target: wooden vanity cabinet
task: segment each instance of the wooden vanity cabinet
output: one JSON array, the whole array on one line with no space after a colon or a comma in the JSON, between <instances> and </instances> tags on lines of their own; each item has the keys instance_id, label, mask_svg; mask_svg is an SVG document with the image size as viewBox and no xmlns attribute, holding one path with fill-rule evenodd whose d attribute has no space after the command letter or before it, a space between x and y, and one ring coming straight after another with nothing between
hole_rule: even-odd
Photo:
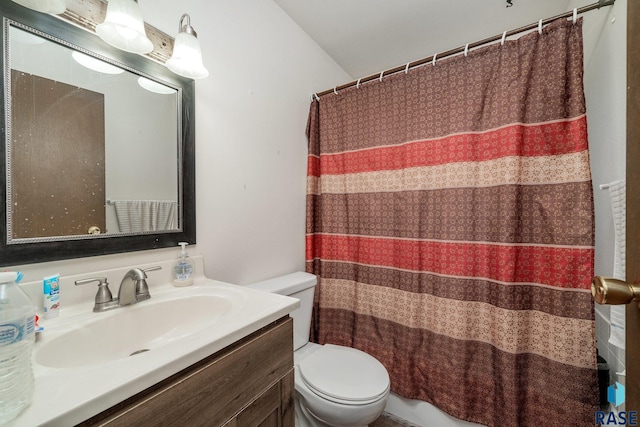
<instances>
[{"instance_id":1,"label":"wooden vanity cabinet","mask_svg":"<svg viewBox=\"0 0 640 427\"><path fill-rule=\"evenodd\" d=\"M294 427L294 392L292 319L287 316L172 376L144 391L78 425L120 427L168 426L281 427Z\"/></svg>"}]
</instances>

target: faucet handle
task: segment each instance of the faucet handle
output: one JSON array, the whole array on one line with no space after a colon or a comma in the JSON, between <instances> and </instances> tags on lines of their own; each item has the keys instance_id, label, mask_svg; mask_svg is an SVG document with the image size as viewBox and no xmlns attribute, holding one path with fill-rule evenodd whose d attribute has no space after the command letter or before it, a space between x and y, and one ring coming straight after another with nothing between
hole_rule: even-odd
<instances>
[{"instance_id":1,"label":"faucet handle","mask_svg":"<svg viewBox=\"0 0 640 427\"><path fill-rule=\"evenodd\" d=\"M152 266L154 267L145 268L147 269L142 269L143 272L146 273L150 271L162 270L161 269L163 268L160 266Z\"/></svg>"},{"instance_id":2,"label":"faucet handle","mask_svg":"<svg viewBox=\"0 0 640 427\"><path fill-rule=\"evenodd\" d=\"M79 280L75 280L75 285L81 285L93 283L98 283L98 290L95 297L95 304L93 310L94 312L103 311L106 309L108 304L113 303L113 297L111 292L108 286L108 282L106 277L99 277L95 278L91 278Z\"/></svg>"},{"instance_id":3,"label":"faucet handle","mask_svg":"<svg viewBox=\"0 0 640 427\"><path fill-rule=\"evenodd\" d=\"M154 271L159 270L163 267L160 266L155 266L144 269L141 269L144 277L136 281L136 297L137 301L145 300L150 298L150 295L148 285L146 281L147 276L146 273L150 271Z\"/></svg>"}]
</instances>

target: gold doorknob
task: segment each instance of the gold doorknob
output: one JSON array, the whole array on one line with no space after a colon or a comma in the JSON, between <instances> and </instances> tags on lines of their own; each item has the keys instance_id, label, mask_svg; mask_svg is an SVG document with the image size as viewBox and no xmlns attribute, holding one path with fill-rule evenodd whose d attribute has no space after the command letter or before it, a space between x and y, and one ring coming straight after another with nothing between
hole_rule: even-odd
<instances>
[{"instance_id":1,"label":"gold doorknob","mask_svg":"<svg viewBox=\"0 0 640 427\"><path fill-rule=\"evenodd\" d=\"M595 301L599 304L608 304L612 305L627 304L635 300L640 302L640 285L626 283L625 281L611 278L606 278L599 276L592 277L591 288L591 293Z\"/></svg>"}]
</instances>

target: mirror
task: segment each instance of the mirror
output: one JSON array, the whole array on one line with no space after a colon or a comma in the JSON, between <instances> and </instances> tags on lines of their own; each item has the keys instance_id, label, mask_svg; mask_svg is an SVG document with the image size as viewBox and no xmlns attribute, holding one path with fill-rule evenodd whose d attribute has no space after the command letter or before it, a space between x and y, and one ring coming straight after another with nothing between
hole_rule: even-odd
<instances>
[{"instance_id":1,"label":"mirror","mask_svg":"<svg viewBox=\"0 0 640 427\"><path fill-rule=\"evenodd\" d=\"M103 43L97 36L54 17L29 10L11 2L0 7L3 21L2 41L5 48L2 62L4 81L2 98L3 140L3 212L0 232L2 236L0 266L175 246L179 240L195 243L193 81L174 75L163 66L149 59L117 50Z\"/></svg>"}]
</instances>

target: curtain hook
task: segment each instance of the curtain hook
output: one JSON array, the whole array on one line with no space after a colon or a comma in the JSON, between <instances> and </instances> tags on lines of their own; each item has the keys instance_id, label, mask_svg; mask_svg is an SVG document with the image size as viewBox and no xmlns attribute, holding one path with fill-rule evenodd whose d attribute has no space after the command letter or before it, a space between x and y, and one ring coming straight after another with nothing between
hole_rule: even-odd
<instances>
[{"instance_id":1,"label":"curtain hook","mask_svg":"<svg viewBox=\"0 0 640 427\"><path fill-rule=\"evenodd\" d=\"M362 78L359 78L357 82L356 87L358 90L360 87L360 83Z\"/></svg>"},{"instance_id":2,"label":"curtain hook","mask_svg":"<svg viewBox=\"0 0 640 427\"><path fill-rule=\"evenodd\" d=\"M576 24L577 20L577 8L574 8L573 11L573 24Z\"/></svg>"},{"instance_id":3,"label":"curtain hook","mask_svg":"<svg viewBox=\"0 0 640 427\"><path fill-rule=\"evenodd\" d=\"M338 95L337 89L336 91L337 86L335 86L333 91L335 95Z\"/></svg>"},{"instance_id":4,"label":"curtain hook","mask_svg":"<svg viewBox=\"0 0 640 427\"><path fill-rule=\"evenodd\" d=\"M541 18L538 24L538 33L541 34L542 34L542 25L543 21Z\"/></svg>"},{"instance_id":5,"label":"curtain hook","mask_svg":"<svg viewBox=\"0 0 640 427\"><path fill-rule=\"evenodd\" d=\"M320 99L318 95L316 94L318 93L314 93L313 95L317 101L320 101Z\"/></svg>"},{"instance_id":6,"label":"curtain hook","mask_svg":"<svg viewBox=\"0 0 640 427\"><path fill-rule=\"evenodd\" d=\"M380 74L379 78L379 82L382 82L383 78L384 71L383 70Z\"/></svg>"},{"instance_id":7,"label":"curtain hook","mask_svg":"<svg viewBox=\"0 0 640 427\"><path fill-rule=\"evenodd\" d=\"M502 36L501 45L504 45L507 33L507 31L504 31Z\"/></svg>"},{"instance_id":8,"label":"curtain hook","mask_svg":"<svg viewBox=\"0 0 640 427\"><path fill-rule=\"evenodd\" d=\"M406 65L405 70L405 74L408 74L409 67L411 62L408 62Z\"/></svg>"},{"instance_id":9,"label":"curtain hook","mask_svg":"<svg viewBox=\"0 0 640 427\"><path fill-rule=\"evenodd\" d=\"M432 66L435 66L436 64L437 53L433 55L432 62Z\"/></svg>"},{"instance_id":10,"label":"curtain hook","mask_svg":"<svg viewBox=\"0 0 640 427\"><path fill-rule=\"evenodd\" d=\"M468 42L465 46L464 52L464 56L467 57L468 53L469 44Z\"/></svg>"}]
</instances>

